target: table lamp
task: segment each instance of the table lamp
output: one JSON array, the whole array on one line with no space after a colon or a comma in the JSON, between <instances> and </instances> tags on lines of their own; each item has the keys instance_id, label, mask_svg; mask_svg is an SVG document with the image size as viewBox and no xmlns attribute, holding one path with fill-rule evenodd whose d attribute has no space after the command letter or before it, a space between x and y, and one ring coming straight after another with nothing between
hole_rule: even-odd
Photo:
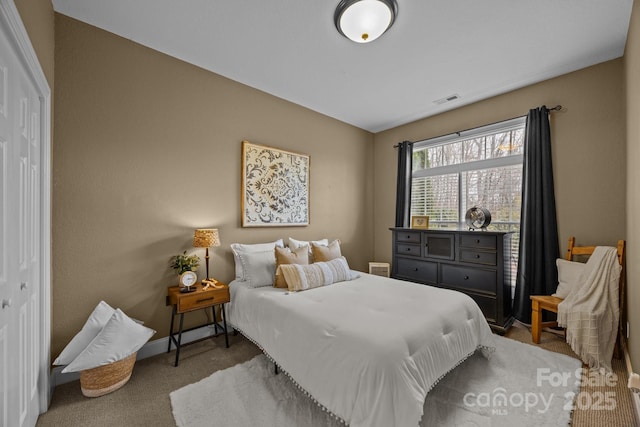
<instances>
[{"instance_id":1,"label":"table lamp","mask_svg":"<svg viewBox=\"0 0 640 427\"><path fill-rule=\"evenodd\" d=\"M220 247L220 242L218 229L196 229L194 234L193 245L195 247L206 248L206 253L205 257L206 261L206 280L211 280L209 277L209 247Z\"/></svg>"}]
</instances>

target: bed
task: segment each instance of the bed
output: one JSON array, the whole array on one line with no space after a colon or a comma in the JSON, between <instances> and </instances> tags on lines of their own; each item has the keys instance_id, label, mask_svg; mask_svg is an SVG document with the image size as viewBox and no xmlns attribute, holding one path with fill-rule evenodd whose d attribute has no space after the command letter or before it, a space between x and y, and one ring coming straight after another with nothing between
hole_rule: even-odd
<instances>
[{"instance_id":1,"label":"bed","mask_svg":"<svg viewBox=\"0 0 640 427\"><path fill-rule=\"evenodd\" d=\"M481 311L471 298L463 293L361 273L355 279L300 292L290 292L269 286L253 288L247 282L236 280L230 283L231 299L227 313L230 324L262 349L294 383L320 405L344 423L353 426L417 426L421 419L425 397L431 388L445 375L479 349L487 356L493 351L493 335Z\"/></svg>"}]
</instances>

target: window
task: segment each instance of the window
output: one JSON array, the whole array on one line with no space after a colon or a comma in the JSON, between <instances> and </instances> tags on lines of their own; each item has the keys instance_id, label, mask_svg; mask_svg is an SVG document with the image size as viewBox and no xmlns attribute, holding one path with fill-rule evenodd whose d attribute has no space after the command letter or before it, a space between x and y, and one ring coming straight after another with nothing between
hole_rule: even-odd
<instances>
[{"instance_id":1,"label":"window","mask_svg":"<svg viewBox=\"0 0 640 427\"><path fill-rule=\"evenodd\" d=\"M525 116L451 135L431 139L415 143L413 149L413 162L411 204L411 215L428 215L430 227L439 228L450 228L466 227L464 215L470 207L479 206L487 208L491 213L492 218L489 229L499 231L513 231L510 265L512 272L511 276L514 280L517 266L522 188L522 169L524 148Z\"/></svg>"}]
</instances>

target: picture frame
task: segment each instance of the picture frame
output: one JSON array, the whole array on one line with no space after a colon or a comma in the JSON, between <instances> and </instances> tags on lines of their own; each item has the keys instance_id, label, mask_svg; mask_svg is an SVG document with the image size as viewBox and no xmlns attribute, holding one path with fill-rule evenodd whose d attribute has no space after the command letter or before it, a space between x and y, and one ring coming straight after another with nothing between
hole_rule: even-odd
<instances>
[{"instance_id":1,"label":"picture frame","mask_svg":"<svg viewBox=\"0 0 640 427\"><path fill-rule=\"evenodd\" d=\"M429 227L429 216L421 215L415 215L411 217L411 228L420 229L428 229Z\"/></svg>"},{"instance_id":2,"label":"picture frame","mask_svg":"<svg viewBox=\"0 0 640 427\"><path fill-rule=\"evenodd\" d=\"M245 140L242 144L242 162L241 207L242 227L309 226L309 192L310 156L263 145L254 144Z\"/></svg>"}]
</instances>

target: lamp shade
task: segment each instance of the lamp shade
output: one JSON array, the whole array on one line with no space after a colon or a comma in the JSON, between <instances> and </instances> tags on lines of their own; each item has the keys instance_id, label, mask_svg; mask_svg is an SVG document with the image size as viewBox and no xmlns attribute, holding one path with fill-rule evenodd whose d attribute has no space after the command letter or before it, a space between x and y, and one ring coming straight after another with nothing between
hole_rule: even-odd
<instances>
[{"instance_id":1,"label":"lamp shade","mask_svg":"<svg viewBox=\"0 0 640 427\"><path fill-rule=\"evenodd\" d=\"M368 43L380 37L393 23L397 14L397 5L396 0L343 0L338 4L334 17L335 25L339 32L351 40L358 43Z\"/></svg>"},{"instance_id":2,"label":"lamp shade","mask_svg":"<svg viewBox=\"0 0 640 427\"><path fill-rule=\"evenodd\" d=\"M199 247L203 248L214 247L220 246L220 242L218 229L196 229L194 234L193 245L195 247Z\"/></svg>"}]
</instances>

